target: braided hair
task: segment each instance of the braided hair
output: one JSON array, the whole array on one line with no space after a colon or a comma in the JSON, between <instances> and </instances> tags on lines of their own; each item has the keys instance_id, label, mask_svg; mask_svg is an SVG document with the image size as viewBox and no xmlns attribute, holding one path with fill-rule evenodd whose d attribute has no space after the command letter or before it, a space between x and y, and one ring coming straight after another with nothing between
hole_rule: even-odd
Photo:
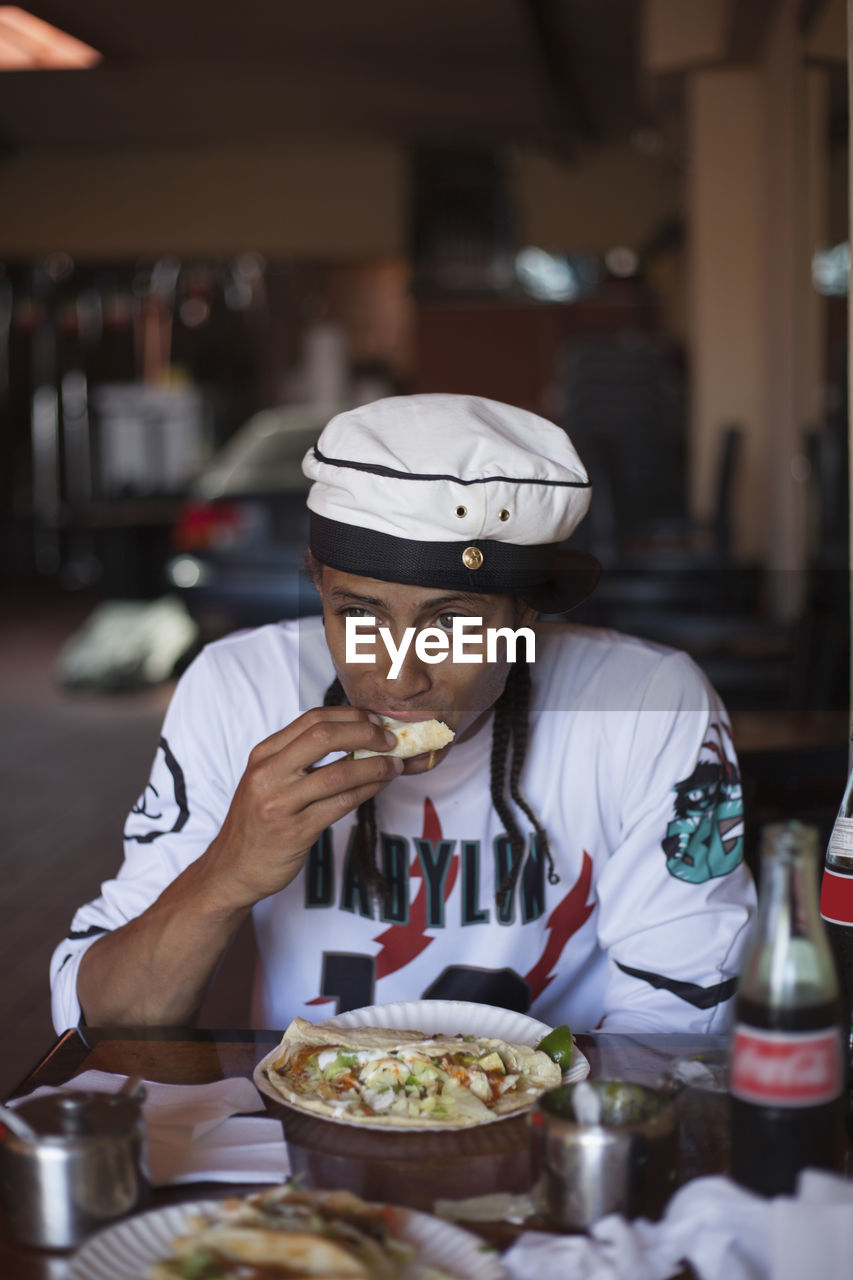
<instances>
[{"instance_id":1,"label":"braided hair","mask_svg":"<svg viewBox=\"0 0 853 1280\"><path fill-rule=\"evenodd\" d=\"M505 828L510 844L511 864L496 894L498 909L503 910L515 887L523 864L526 842L507 798L507 761L511 751L509 774L509 796L532 823L541 849L547 859L549 883L558 883L559 877L555 868L547 834L540 821L520 793L519 782L527 751L529 726L528 717L531 686L530 669L523 659L511 667L503 692L495 703L490 768L490 782L492 803ZM374 798L370 798L358 806L353 848L355 873L376 897L385 897L389 889L376 858L377 830ZM336 677L324 696L324 706L335 706L345 704L347 699L340 681Z\"/></svg>"}]
</instances>

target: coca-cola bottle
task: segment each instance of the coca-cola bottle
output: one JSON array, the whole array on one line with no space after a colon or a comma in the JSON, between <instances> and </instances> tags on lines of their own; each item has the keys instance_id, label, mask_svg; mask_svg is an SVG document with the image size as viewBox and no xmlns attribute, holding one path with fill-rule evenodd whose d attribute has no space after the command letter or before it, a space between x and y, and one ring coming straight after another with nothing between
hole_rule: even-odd
<instances>
[{"instance_id":1,"label":"coca-cola bottle","mask_svg":"<svg viewBox=\"0 0 853 1280\"><path fill-rule=\"evenodd\" d=\"M761 1194L772 1195L794 1192L798 1173L806 1167L842 1169L845 1151L841 1009L838 983L828 941L819 915L817 890L819 869L817 829L795 822L768 826L762 834L759 910L747 948L736 994L730 1070L732 1174L738 1182Z\"/></svg>"},{"instance_id":2,"label":"coca-cola bottle","mask_svg":"<svg viewBox=\"0 0 853 1280\"><path fill-rule=\"evenodd\" d=\"M827 849L820 898L820 911L835 962L842 1004L846 1067L847 1127L849 1135L853 1140L853 767L851 769Z\"/></svg>"}]
</instances>

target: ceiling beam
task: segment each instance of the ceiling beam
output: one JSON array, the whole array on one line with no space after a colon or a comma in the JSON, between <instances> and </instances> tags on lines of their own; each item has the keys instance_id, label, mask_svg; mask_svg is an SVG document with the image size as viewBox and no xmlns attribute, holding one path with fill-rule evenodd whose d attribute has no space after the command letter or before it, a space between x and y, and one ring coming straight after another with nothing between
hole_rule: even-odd
<instances>
[{"instance_id":1,"label":"ceiling beam","mask_svg":"<svg viewBox=\"0 0 853 1280\"><path fill-rule=\"evenodd\" d=\"M521 0L527 26L533 38L535 52L543 75L546 94L549 101L552 116L558 131L561 150L576 151L575 142L594 143L600 140L600 130L589 105L580 88L570 52L571 44L565 4L560 0Z\"/></svg>"},{"instance_id":2,"label":"ceiling beam","mask_svg":"<svg viewBox=\"0 0 853 1280\"><path fill-rule=\"evenodd\" d=\"M799 9L797 19L798 29L801 35L806 36L822 10L826 8L827 0L800 0Z\"/></svg>"},{"instance_id":3,"label":"ceiling beam","mask_svg":"<svg viewBox=\"0 0 853 1280\"><path fill-rule=\"evenodd\" d=\"M779 10L779 0L735 0L733 7L728 41L727 60L742 63L754 62L760 54Z\"/></svg>"}]
</instances>

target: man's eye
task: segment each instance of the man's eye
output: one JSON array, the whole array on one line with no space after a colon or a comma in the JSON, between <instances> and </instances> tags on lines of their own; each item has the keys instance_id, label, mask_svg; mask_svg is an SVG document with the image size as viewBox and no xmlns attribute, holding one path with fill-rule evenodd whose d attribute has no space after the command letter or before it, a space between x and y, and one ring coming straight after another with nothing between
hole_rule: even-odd
<instances>
[{"instance_id":1,"label":"man's eye","mask_svg":"<svg viewBox=\"0 0 853 1280\"><path fill-rule=\"evenodd\" d=\"M365 608L356 606L350 606L345 608L341 611L344 617L348 617L364 619L368 619L375 623L376 620L373 614Z\"/></svg>"},{"instance_id":2,"label":"man's eye","mask_svg":"<svg viewBox=\"0 0 853 1280\"><path fill-rule=\"evenodd\" d=\"M438 626L443 629L448 631L452 631L453 624L453 620L460 615L453 613L443 613L437 617L436 621Z\"/></svg>"}]
</instances>

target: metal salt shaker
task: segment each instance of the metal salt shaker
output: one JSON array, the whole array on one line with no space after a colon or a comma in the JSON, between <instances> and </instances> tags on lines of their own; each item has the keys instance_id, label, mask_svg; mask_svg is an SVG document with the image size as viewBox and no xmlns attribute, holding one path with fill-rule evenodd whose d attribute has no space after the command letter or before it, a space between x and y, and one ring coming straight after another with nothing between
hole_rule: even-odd
<instances>
[{"instance_id":1,"label":"metal salt shaker","mask_svg":"<svg viewBox=\"0 0 853 1280\"><path fill-rule=\"evenodd\" d=\"M52 1094L21 1103L15 1110L34 1130L32 1141L4 1127L0 1131L0 1205L8 1230L26 1245L48 1249L69 1249L81 1243L91 1232L144 1205L149 1188L142 1170L145 1134L141 1105L145 1090L138 1089L115 1094L84 1091Z\"/></svg>"}]
</instances>

